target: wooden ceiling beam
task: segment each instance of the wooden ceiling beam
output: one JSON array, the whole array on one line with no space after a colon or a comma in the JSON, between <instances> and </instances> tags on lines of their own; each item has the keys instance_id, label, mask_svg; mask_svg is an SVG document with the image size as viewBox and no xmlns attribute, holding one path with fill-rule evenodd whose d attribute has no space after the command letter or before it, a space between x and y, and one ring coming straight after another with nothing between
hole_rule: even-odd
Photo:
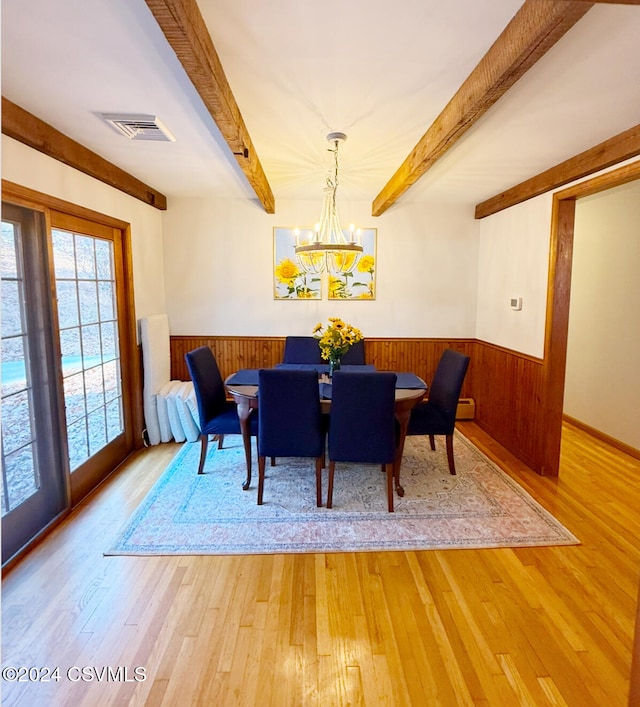
<instances>
[{"instance_id":1,"label":"wooden ceiling beam","mask_svg":"<svg viewBox=\"0 0 640 707\"><path fill-rule=\"evenodd\" d=\"M211 116L215 122L248 181L267 213L275 213L275 200L230 87L212 40L196 0L145 0L147 4Z\"/></svg>"},{"instance_id":2,"label":"wooden ceiling beam","mask_svg":"<svg viewBox=\"0 0 640 707\"><path fill-rule=\"evenodd\" d=\"M2 133L117 189L161 210L167 210L167 200L164 195L69 137L9 100L2 96Z\"/></svg>"},{"instance_id":3,"label":"wooden ceiling beam","mask_svg":"<svg viewBox=\"0 0 640 707\"><path fill-rule=\"evenodd\" d=\"M594 2L542 0L527 0L520 9L392 177L373 201L372 214L377 217L382 214L471 128L498 100L513 85L592 7Z\"/></svg>"},{"instance_id":4,"label":"wooden ceiling beam","mask_svg":"<svg viewBox=\"0 0 640 707\"><path fill-rule=\"evenodd\" d=\"M475 211L475 218L480 219L527 200L626 160L640 155L640 124L629 129L567 160L477 205Z\"/></svg>"}]
</instances>

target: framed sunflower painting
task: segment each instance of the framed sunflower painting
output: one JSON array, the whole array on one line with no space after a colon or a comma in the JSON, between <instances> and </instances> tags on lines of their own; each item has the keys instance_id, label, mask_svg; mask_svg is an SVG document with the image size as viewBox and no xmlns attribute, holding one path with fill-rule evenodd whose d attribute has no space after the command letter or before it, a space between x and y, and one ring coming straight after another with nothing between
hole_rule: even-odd
<instances>
[{"instance_id":1,"label":"framed sunflower painting","mask_svg":"<svg viewBox=\"0 0 640 707\"><path fill-rule=\"evenodd\" d=\"M274 232L274 299L300 300L321 299L322 289L322 276L318 274L308 274L298 264L295 253L295 229L275 227Z\"/></svg>"},{"instance_id":2,"label":"framed sunflower painting","mask_svg":"<svg viewBox=\"0 0 640 707\"><path fill-rule=\"evenodd\" d=\"M363 251L347 269L349 271L339 274L328 274L328 300L334 300L375 300L376 284L376 251L377 229L362 229L360 237ZM345 258L355 258L350 254L345 254Z\"/></svg>"}]
</instances>

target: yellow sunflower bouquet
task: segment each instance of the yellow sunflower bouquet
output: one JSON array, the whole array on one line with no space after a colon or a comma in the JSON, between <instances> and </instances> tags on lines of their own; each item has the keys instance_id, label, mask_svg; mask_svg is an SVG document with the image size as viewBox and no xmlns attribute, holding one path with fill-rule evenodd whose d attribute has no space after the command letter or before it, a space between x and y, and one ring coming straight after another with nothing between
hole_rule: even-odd
<instances>
[{"instance_id":1,"label":"yellow sunflower bouquet","mask_svg":"<svg viewBox=\"0 0 640 707\"><path fill-rule=\"evenodd\" d=\"M354 344L364 338L362 332L358 329L336 317L329 317L327 326L320 323L314 328L312 333L318 341L321 352L321 357L333 364L339 364L340 359L349 349Z\"/></svg>"}]
</instances>

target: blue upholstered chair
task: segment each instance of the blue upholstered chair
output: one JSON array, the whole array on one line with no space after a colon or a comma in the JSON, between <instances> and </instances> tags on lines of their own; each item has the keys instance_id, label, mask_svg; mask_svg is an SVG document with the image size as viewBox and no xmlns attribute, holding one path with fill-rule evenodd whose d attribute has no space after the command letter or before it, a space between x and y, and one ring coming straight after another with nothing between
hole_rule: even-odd
<instances>
[{"instance_id":1,"label":"blue upholstered chair","mask_svg":"<svg viewBox=\"0 0 640 707\"><path fill-rule=\"evenodd\" d=\"M235 403L226 400L226 395L223 381L215 357L209 347L201 347L190 352L185 355L186 363L194 386L194 390L198 407L200 431L201 451L198 474L202 474L207 451L209 435L216 435L218 439L218 448L222 449L224 434L241 434L240 424ZM257 424L253 415L250 419L251 429L251 434L255 436L257 432Z\"/></svg>"},{"instance_id":2,"label":"blue upholstered chair","mask_svg":"<svg viewBox=\"0 0 640 707\"><path fill-rule=\"evenodd\" d=\"M453 437L457 407L463 383L468 367L470 358L462 353L446 348L440 359L429 390L428 400L417 404L412 410L407 432L408 435L429 435L431 449L435 451L435 444L434 435L445 435L447 455L450 474L456 475L453 450Z\"/></svg>"},{"instance_id":3,"label":"blue upholstered chair","mask_svg":"<svg viewBox=\"0 0 640 707\"><path fill-rule=\"evenodd\" d=\"M347 352L341 358L341 364L348 365L364 365L366 362L364 340L360 340L351 346Z\"/></svg>"},{"instance_id":4,"label":"blue upholstered chair","mask_svg":"<svg viewBox=\"0 0 640 707\"><path fill-rule=\"evenodd\" d=\"M327 362L322 360L319 344L317 339L311 336L287 336L285 340L283 363L298 364L322 364Z\"/></svg>"},{"instance_id":5,"label":"blue upholstered chair","mask_svg":"<svg viewBox=\"0 0 640 707\"><path fill-rule=\"evenodd\" d=\"M324 461L326 426L321 410L317 371L313 370L289 370L276 368L259 370L258 441L258 460L259 478L257 502L260 506L263 502L266 457L306 457L315 459L317 507L322 505L321 482L321 473Z\"/></svg>"},{"instance_id":6,"label":"blue upholstered chair","mask_svg":"<svg viewBox=\"0 0 640 707\"><path fill-rule=\"evenodd\" d=\"M318 341L315 337L309 336L288 336L285 340L283 363L302 364L327 364L328 362L321 357L321 353ZM362 365L366 364L365 353L364 340L361 340L350 347L350 348L341 358L341 364L350 365Z\"/></svg>"},{"instance_id":7,"label":"blue upholstered chair","mask_svg":"<svg viewBox=\"0 0 640 707\"><path fill-rule=\"evenodd\" d=\"M396 374L381 372L346 372L338 370L333 375L329 429L329 472L327 508L332 508L333 487L336 462L354 462L380 464L387 477L388 512L394 511L393 487L394 467L398 434L398 427L395 417L395 394Z\"/></svg>"}]
</instances>

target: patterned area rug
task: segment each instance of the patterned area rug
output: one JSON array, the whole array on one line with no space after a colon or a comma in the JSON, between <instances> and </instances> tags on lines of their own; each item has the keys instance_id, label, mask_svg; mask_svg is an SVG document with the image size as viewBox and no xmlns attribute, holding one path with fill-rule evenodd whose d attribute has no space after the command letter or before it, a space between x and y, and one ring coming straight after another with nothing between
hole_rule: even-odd
<instances>
[{"instance_id":1,"label":"patterned area rug","mask_svg":"<svg viewBox=\"0 0 640 707\"><path fill-rule=\"evenodd\" d=\"M267 466L263 506L256 505L257 468L249 492L240 488L246 472L241 437L226 437L223 451L211 444L204 475L197 476L199 444L186 442L129 521L121 537L107 555L242 554L511 547L579 544L575 537L461 434L456 432L455 449L457 476L449 475L443 442L437 438L437 451L430 451L428 437L407 437L401 477L406 496L395 498L395 513L387 513L385 476L377 465L336 465L333 509L315 506L315 474L312 460L278 460L276 467ZM327 469L323 473L323 497L326 501Z\"/></svg>"}]
</instances>

